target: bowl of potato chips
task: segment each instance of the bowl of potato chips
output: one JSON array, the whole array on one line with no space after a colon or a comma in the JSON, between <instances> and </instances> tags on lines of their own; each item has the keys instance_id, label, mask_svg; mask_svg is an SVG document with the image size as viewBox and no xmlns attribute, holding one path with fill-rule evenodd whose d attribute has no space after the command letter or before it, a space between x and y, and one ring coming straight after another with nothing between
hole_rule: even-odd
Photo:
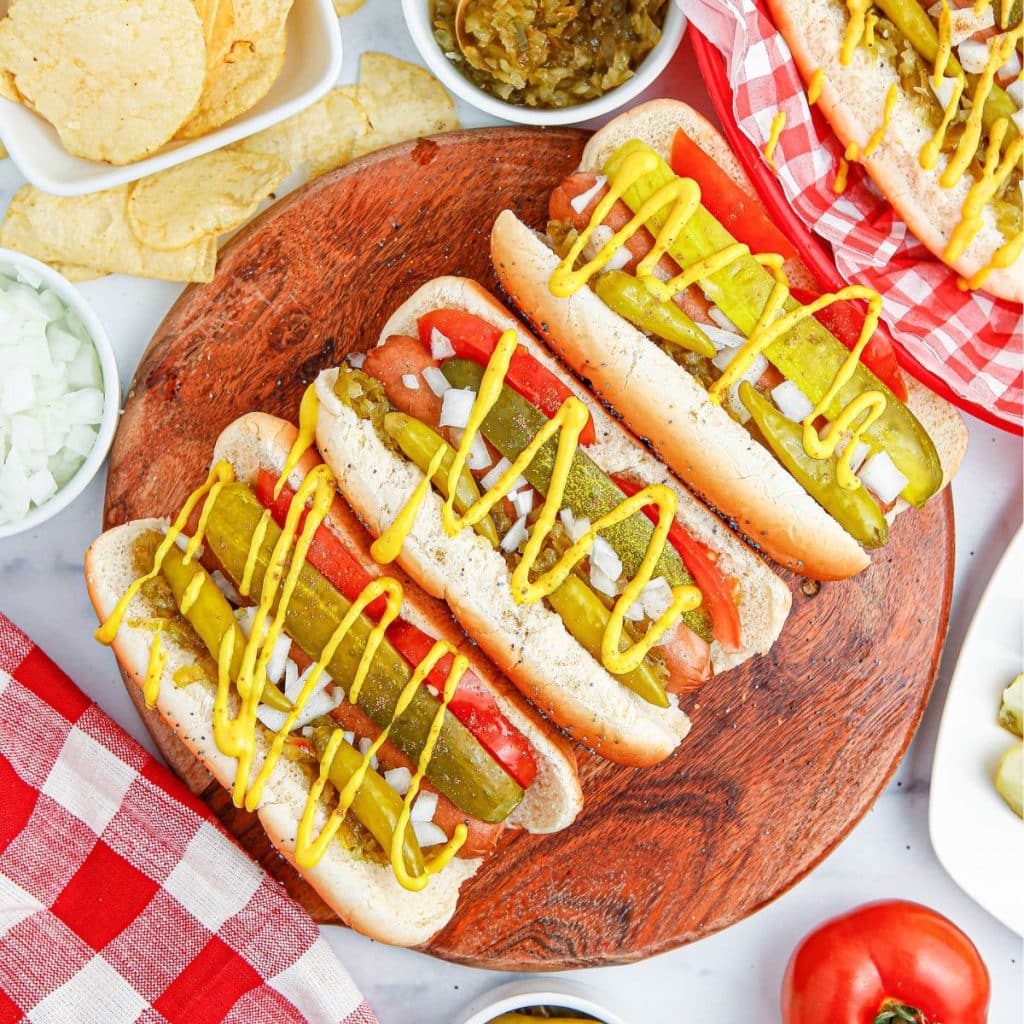
<instances>
[{"instance_id":1,"label":"bowl of potato chips","mask_svg":"<svg viewBox=\"0 0 1024 1024\"><path fill-rule=\"evenodd\" d=\"M18 0L0 22L0 138L24 176L37 188L57 196L76 196L111 189L211 152L274 125L318 101L334 83L341 68L341 31L331 0L148 0L144 5L132 0Z\"/></svg>"}]
</instances>

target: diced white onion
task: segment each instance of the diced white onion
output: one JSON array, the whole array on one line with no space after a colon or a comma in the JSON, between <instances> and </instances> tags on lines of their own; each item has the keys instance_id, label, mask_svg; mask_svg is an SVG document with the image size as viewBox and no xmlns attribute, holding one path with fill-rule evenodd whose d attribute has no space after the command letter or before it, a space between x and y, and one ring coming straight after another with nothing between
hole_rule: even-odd
<instances>
[{"instance_id":1,"label":"diced white onion","mask_svg":"<svg viewBox=\"0 0 1024 1024\"><path fill-rule=\"evenodd\" d=\"M312 663L299 675L296 671L296 676L290 684L286 681L285 693L289 700L295 701L307 683L316 663ZM331 676L325 671L321 671L311 696L323 692L333 681ZM289 677L286 668L286 680Z\"/></svg>"},{"instance_id":2,"label":"diced white onion","mask_svg":"<svg viewBox=\"0 0 1024 1024\"><path fill-rule=\"evenodd\" d=\"M1024 134L1024 110L1018 109L1012 116L1013 122L1021 134Z\"/></svg>"},{"instance_id":3,"label":"diced white onion","mask_svg":"<svg viewBox=\"0 0 1024 1024\"><path fill-rule=\"evenodd\" d=\"M499 460L482 479L481 482L485 490L489 490L495 487L503 474L511 467L511 463L505 457L501 457ZM508 493L511 493L527 486L527 482L523 476L519 476Z\"/></svg>"},{"instance_id":4,"label":"diced white onion","mask_svg":"<svg viewBox=\"0 0 1024 1024\"><path fill-rule=\"evenodd\" d=\"M465 389L452 388L444 393L439 423L443 427L447 426L465 429L468 425L473 405L478 394L472 389Z\"/></svg>"},{"instance_id":5,"label":"diced white onion","mask_svg":"<svg viewBox=\"0 0 1024 1024\"><path fill-rule=\"evenodd\" d=\"M642 601L638 600L623 613L626 620L635 622L642 620L645 616Z\"/></svg>"},{"instance_id":6,"label":"diced white onion","mask_svg":"<svg viewBox=\"0 0 1024 1024\"><path fill-rule=\"evenodd\" d=\"M517 519L508 531L502 540L500 545L502 550L508 553L512 553L518 549L520 545L528 539L529 533L526 524L526 519L525 515Z\"/></svg>"},{"instance_id":7,"label":"diced white onion","mask_svg":"<svg viewBox=\"0 0 1024 1024\"><path fill-rule=\"evenodd\" d=\"M295 721L293 729L301 729L307 726L316 719L331 712L341 703L342 695L339 690L336 696L324 691L313 696L305 705ZM261 723L273 732L278 732L286 721L287 713L261 704L256 708L256 713Z\"/></svg>"},{"instance_id":8,"label":"diced white onion","mask_svg":"<svg viewBox=\"0 0 1024 1024\"><path fill-rule=\"evenodd\" d=\"M999 70L997 74L998 79L1004 81L1011 79L1016 79L1021 73L1022 68L1021 59L1016 48L1012 49L1009 57Z\"/></svg>"},{"instance_id":9,"label":"diced white onion","mask_svg":"<svg viewBox=\"0 0 1024 1024\"><path fill-rule=\"evenodd\" d=\"M284 683L283 690L284 694L288 700L294 703L301 688L297 685L299 680L299 670L297 665L290 657L286 662L284 672Z\"/></svg>"},{"instance_id":10,"label":"diced white onion","mask_svg":"<svg viewBox=\"0 0 1024 1024\"><path fill-rule=\"evenodd\" d=\"M1024 79L1016 78L1006 86L1005 90L1019 109L1024 107Z\"/></svg>"},{"instance_id":11,"label":"diced white onion","mask_svg":"<svg viewBox=\"0 0 1024 1024\"><path fill-rule=\"evenodd\" d=\"M660 261L652 270L650 275L663 282L667 282L672 277L671 272L663 267Z\"/></svg>"},{"instance_id":12,"label":"diced white onion","mask_svg":"<svg viewBox=\"0 0 1024 1024\"><path fill-rule=\"evenodd\" d=\"M350 367L357 369L361 369L365 362L367 354L366 352L351 352L346 357L346 361Z\"/></svg>"},{"instance_id":13,"label":"diced white onion","mask_svg":"<svg viewBox=\"0 0 1024 1024\"><path fill-rule=\"evenodd\" d=\"M672 588L663 577L659 576L650 580L644 587L641 593L640 601L647 616L653 620L658 618L669 610L673 600Z\"/></svg>"},{"instance_id":14,"label":"diced white onion","mask_svg":"<svg viewBox=\"0 0 1024 1024\"><path fill-rule=\"evenodd\" d=\"M431 365L424 368L422 372L422 376L434 394L438 397L442 397L451 387L447 379L439 368Z\"/></svg>"},{"instance_id":15,"label":"diced white onion","mask_svg":"<svg viewBox=\"0 0 1024 1024\"><path fill-rule=\"evenodd\" d=\"M408 793L411 783L412 775L410 771L407 767L402 766L397 768L391 769L384 772L384 779L399 796L404 796Z\"/></svg>"},{"instance_id":16,"label":"diced white onion","mask_svg":"<svg viewBox=\"0 0 1024 1024\"><path fill-rule=\"evenodd\" d=\"M518 517L525 517L532 511L534 500L534 493L532 489L528 487L511 494L509 497Z\"/></svg>"},{"instance_id":17,"label":"diced white onion","mask_svg":"<svg viewBox=\"0 0 1024 1024\"><path fill-rule=\"evenodd\" d=\"M622 575L622 562L615 550L604 538L599 535L594 539L590 554L591 563L599 569L613 581L617 581Z\"/></svg>"},{"instance_id":18,"label":"diced white onion","mask_svg":"<svg viewBox=\"0 0 1024 1024\"><path fill-rule=\"evenodd\" d=\"M864 486L874 494L883 505L893 503L908 483L908 478L898 469L888 453L880 451L867 460L858 474Z\"/></svg>"},{"instance_id":19,"label":"diced white onion","mask_svg":"<svg viewBox=\"0 0 1024 1024\"><path fill-rule=\"evenodd\" d=\"M596 226L591 236L591 243L595 253L606 245L611 240L615 233L609 226L603 224ZM614 252L604 268L608 270L620 270L628 264L632 257L627 246L621 245Z\"/></svg>"},{"instance_id":20,"label":"diced white onion","mask_svg":"<svg viewBox=\"0 0 1024 1024\"><path fill-rule=\"evenodd\" d=\"M266 668L267 678L276 685L280 682L284 672L291 646L291 640L283 631L276 640Z\"/></svg>"},{"instance_id":21,"label":"diced white onion","mask_svg":"<svg viewBox=\"0 0 1024 1024\"><path fill-rule=\"evenodd\" d=\"M716 306L711 306L708 312L711 319L720 328L739 334L740 330L730 318L720 309Z\"/></svg>"},{"instance_id":22,"label":"diced white onion","mask_svg":"<svg viewBox=\"0 0 1024 1024\"><path fill-rule=\"evenodd\" d=\"M252 630L257 611L256 606L249 606L236 610L235 617L247 641L251 635ZM263 625L263 635L265 636L269 628L269 620L265 618Z\"/></svg>"},{"instance_id":23,"label":"diced white onion","mask_svg":"<svg viewBox=\"0 0 1024 1024\"><path fill-rule=\"evenodd\" d=\"M600 592L610 597L616 596L617 592L616 581L592 562L590 568L590 582L593 587Z\"/></svg>"},{"instance_id":24,"label":"diced white onion","mask_svg":"<svg viewBox=\"0 0 1024 1024\"><path fill-rule=\"evenodd\" d=\"M743 380L755 385L768 367L768 361L762 353L756 353L749 367L735 383L734 387L738 387ZM732 350L723 350L711 360L717 368L724 372L731 363L736 353Z\"/></svg>"},{"instance_id":25,"label":"diced white onion","mask_svg":"<svg viewBox=\"0 0 1024 1024\"><path fill-rule=\"evenodd\" d=\"M58 491L58 486L55 479L45 466L41 470L26 477L26 488L31 503L35 505L41 505Z\"/></svg>"},{"instance_id":26,"label":"diced white onion","mask_svg":"<svg viewBox=\"0 0 1024 1024\"><path fill-rule=\"evenodd\" d=\"M958 79L955 77L943 77L937 89L932 75L928 75L928 83L943 109L947 109L953 96Z\"/></svg>"},{"instance_id":27,"label":"diced white onion","mask_svg":"<svg viewBox=\"0 0 1024 1024\"><path fill-rule=\"evenodd\" d=\"M425 848L447 842L447 837L441 828L432 822L418 822L411 823L420 848Z\"/></svg>"},{"instance_id":28,"label":"diced white onion","mask_svg":"<svg viewBox=\"0 0 1024 1024\"><path fill-rule=\"evenodd\" d=\"M703 323L698 326L708 337L718 352L737 349L745 342L745 337L731 329L723 328L713 324Z\"/></svg>"},{"instance_id":29,"label":"diced white onion","mask_svg":"<svg viewBox=\"0 0 1024 1024\"><path fill-rule=\"evenodd\" d=\"M487 468L491 463L491 455L483 438L478 432L474 438L472 445L466 459L466 465L472 472L478 472Z\"/></svg>"},{"instance_id":30,"label":"diced white onion","mask_svg":"<svg viewBox=\"0 0 1024 1024\"><path fill-rule=\"evenodd\" d=\"M607 178L603 175L597 175L594 186L570 200L570 205L577 214L582 214L601 190L607 183Z\"/></svg>"},{"instance_id":31,"label":"diced white onion","mask_svg":"<svg viewBox=\"0 0 1024 1024\"><path fill-rule=\"evenodd\" d=\"M183 533L178 533L175 537L175 544L182 552L186 551L188 543L191 538ZM250 623L251 625L251 618Z\"/></svg>"},{"instance_id":32,"label":"diced white onion","mask_svg":"<svg viewBox=\"0 0 1024 1024\"><path fill-rule=\"evenodd\" d=\"M574 544L590 531L592 523L588 517L577 517L574 521L572 530L570 532L570 537Z\"/></svg>"},{"instance_id":33,"label":"diced white onion","mask_svg":"<svg viewBox=\"0 0 1024 1024\"><path fill-rule=\"evenodd\" d=\"M995 25L995 13L991 5L976 15L974 11L972 6L959 9L950 9L950 39L953 45L958 45L972 36Z\"/></svg>"},{"instance_id":34,"label":"diced white onion","mask_svg":"<svg viewBox=\"0 0 1024 1024\"><path fill-rule=\"evenodd\" d=\"M351 746L355 746L355 736L354 731L348 730L343 732L343 740Z\"/></svg>"},{"instance_id":35,"label":"diced white onion","mask_svg":"<svg viewBox=\"0 0 1024 1024\"><path fill-rule=\"evenodd\" d=\"M419 380L416 374L403 374L401 379L404 386L410 390L418 390L420 386Z\"/></svg>"},{"instance_id":36,"label":"diced white onion","mask_svg":"<svg viewBox=\"0 0 1024 1024\"><path fill-rule=\"evenodd\" d=\"M372 741L367 737L361 737L358 742L358 749L360 754L365 758L369 750L372 745ZM378 766L378 759L376 755L372 755L369 760L369 767L376 770Z\"/></svg>"},{"instance_id":37,"label":"diced white onion","mask_svg":"<svg viewBox=\"0 0 1024 1024\"><path fill-rule=\"evenodd\" d=\"M440 361L455 356L455 351L451 341L436 328L432 328L430 340L431 355L436 360Z\"/></svg>"},{"instance_id":38,"label":"diced white onion","mask_svg":"<svg viewBox=\"0 0 1024 1024\"><path fill-rule=\"evenodd\" d=\"M786 418L798 423L803 421L814 410L814 405L794 381L785 380L771 390L770 394L778 409Z\"/></svg>"},{"instance_id":39,"label":"diced white onion","mask_svg":"<svg viewBox=\"0 0 1024 1024\"><path fill-rule=\"evenodd\" d=\"M412 806L410 814L410 819L415 822L426 822L432 820L437 808L438 800L437 794L433 792L425 791L418 795Z\"/></svg>"},{"instance_id":40,"label":"diced white onion","mask_svg":"<svg viewBox=\"0 0 1024 1024\"><path fill-rule=\"evenodd\" d=\"M299 731L304 738L308 739L313 736L314 732L313 728L310 726L305 726Z\"/></svg>"},{"instance_id":41,"label":"diced white onion","mask_svg":"<svg viewBox=\"0 0 1024 1024\"><path fill-rule=\"evenodd\" d=\"M211 574L212 580L220 591L229 602L236 606L240 605L242 601L241 596L231 581L219 570L214 570Z\"/></svg>"},{"instance_id":42,"label":"diced white onion","mask_svg":"<svg viewBox=\"0 0 1024 1024\"><path fill-rule=\"evenodd\" d=\"M964 70L970 74L979 74L984 70L989 58L989 48L986 43L967 38L956 47L960 63Z\"/></svg>"},{"instance_id":43,"label":"diced white onion","mask_svg":"<svg viewBox=\"0 0 1024 1024\"><path fill-rule=\"evenodd\" d=\"M858 440L851 462L851 470L855 473L857 473L867 457L870 451L869 445L862 440ZM841 456L844 452L849 439L848 437L838 444L836 450L837 455Z\"/></svg>"}]
</instances>

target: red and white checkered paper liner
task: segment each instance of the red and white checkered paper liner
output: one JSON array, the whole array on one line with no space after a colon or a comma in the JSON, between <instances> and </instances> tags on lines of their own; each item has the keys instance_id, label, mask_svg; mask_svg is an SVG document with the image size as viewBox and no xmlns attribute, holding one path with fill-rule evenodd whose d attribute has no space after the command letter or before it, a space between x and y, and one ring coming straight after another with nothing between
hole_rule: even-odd
<instances>
[{"instance_id":1,"label":"red and white checkered paper liner","mask_svg":"<svg viewBox=\"0 0 1024 1024\"><path fill-rule=\"evenodd\" d=\"M802 79L785 41L754 0L677 0L693 25L723 53L732 92L732 111L742 132L763 152L774 116L783 109L787 120L774 156L777 176L789 202L807 226L831 244L837 268L846 281L872 287L884 297L884 318L896 339L918 363L947 383L953 392L1019 426L1024 422L1024 317L1020 306L977 292L962 292L956 285L957 275L924 248L879 194L860 165L851 164L848 189L839 197L831 191L843 148L823 118L809 107Z\"/></svg>"},{"instance_id":2,"label":"red and white checkered paper liner","mask_svg":"<svg viewBox=\"0 0 1024 1024\"><path fill-rule=\"evenodd\" d=\"M0 615L0 1022L103 1024L377 1024L377 1018L307 916L222 830L205 806L82 693L29 639Z\"/></svg>"}]
</instances>

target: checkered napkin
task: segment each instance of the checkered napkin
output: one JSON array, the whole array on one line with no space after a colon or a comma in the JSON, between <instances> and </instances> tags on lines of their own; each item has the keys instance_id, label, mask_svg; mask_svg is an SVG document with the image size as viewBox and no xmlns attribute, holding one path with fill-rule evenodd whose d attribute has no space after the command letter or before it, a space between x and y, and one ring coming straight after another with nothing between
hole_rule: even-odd
<instances>
[{"instance_id":1,"label":"checkered napkin","mask_svg":"<svg viewBox=\"0 0 1024 1024\"><path fill-rule=\"evenodd\" d=\"M742 132L761 150L766 146L773 118L780 109L786 112L786 123L774 155L778 177L787 198L806 225L831 244L838 269L846 281L870 286L884 295L884 318L895 336L917 362L944 381L957 394L994 412L1002 420L1020 426L1024 421L1024 320L1021 307L978 292L961 293L956 284L957 275L924 249L875 189L860 164L851 164L848 189L839 197L831 190L843 149L823 118L809 107L803 82L786 43L755 0L677 0L694 26L724 54L731 89L733 113Z\"/></svg>"},{"instance_id":2,"label":"checkered napkin","mask_svg":"<svg viewBox=\"0 0 1024 1024\"><path fill-rule=\"evenodd\" d=\"M375 1024L378 1020L304 912L229 839L198 800L89 700L31 641L0 614L0 1023L29 1020L33 1024L218 1024L226 1021L241 1024Z\"/></svg>"}]
</instances>

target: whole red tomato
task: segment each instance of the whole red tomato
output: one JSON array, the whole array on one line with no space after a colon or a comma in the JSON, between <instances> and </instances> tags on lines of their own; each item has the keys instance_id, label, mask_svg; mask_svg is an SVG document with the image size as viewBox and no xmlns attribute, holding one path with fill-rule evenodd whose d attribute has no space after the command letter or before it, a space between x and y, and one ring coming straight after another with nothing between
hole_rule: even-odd
<instances>
[{"instance_id":1,"label":"whole red tomato","mask_svg":"<svg viewBox=\"0 0 1024 1024\"><path fill-rule=\"evenodd\" d=\"M865 905L824 923L801 942L788 964L782 990L782 1015L785 1024L986 1024L990 992L988 971L972 941L948 919L921 905L905 901L886 901Z\"/></svg>"}]
</instances>

